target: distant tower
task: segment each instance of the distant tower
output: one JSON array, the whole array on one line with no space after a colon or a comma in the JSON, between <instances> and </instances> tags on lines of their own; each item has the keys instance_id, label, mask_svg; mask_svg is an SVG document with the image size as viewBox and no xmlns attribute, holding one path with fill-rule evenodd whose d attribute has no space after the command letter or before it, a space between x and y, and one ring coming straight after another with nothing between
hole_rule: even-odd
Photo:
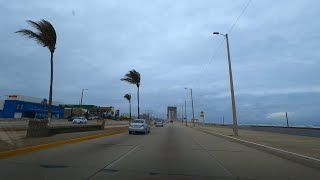
<instances>
[{"instance_id":1,"label":"distant tower","mask_svg":"<svg viewBox=\"0 0 320 180\"><path fill-rule=\"evenodd\" d=\"M168 106L167 111L167 119L170 120L176 120L177 118L177 107Z\"/></svg>"}]
</instances>

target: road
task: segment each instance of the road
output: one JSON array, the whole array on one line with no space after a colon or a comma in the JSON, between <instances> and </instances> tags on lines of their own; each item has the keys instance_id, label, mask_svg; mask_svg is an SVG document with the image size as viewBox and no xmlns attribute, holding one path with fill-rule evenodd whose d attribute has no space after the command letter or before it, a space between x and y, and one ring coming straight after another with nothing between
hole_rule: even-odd
<instances>
[{"instance_id":1,"label":"road","mask_svg":"<svg viewBox=\"0 0 320 180\"><path fill-rule=\"evenodd\" d=\"M320 171L281 158L267 153L263 152L187 127L183 126L179 123L172 123L164 125L166 127L152 127L150 135L130 135L126 133L50 148L12 156L0 159L0 175L1 179L105 179L200 179L219 179L223 180L232 179L320 179Z\"/></svg>"}]
</instances>

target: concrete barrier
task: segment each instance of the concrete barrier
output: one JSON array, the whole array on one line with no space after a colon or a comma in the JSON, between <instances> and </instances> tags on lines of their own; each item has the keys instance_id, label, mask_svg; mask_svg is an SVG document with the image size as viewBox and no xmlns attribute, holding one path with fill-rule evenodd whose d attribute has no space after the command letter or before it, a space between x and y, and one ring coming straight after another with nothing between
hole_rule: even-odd
<instances>
[{"instance_id":1,"label":"concrete barrier","mask_svg":"<svg viewBox=\"0 0 320 180\"><path fill-rule=\"evenodd\" d=\"M44 137L49 135L48 120L44 120L32 119L34 120L29 120L28 125L28 127L26 137Z\"/></svg>"},{"instance_id":2,"label":"concrete barrier","mask_svg":"<svg viewBox=\"0 0 320 180\"><path fill-rule=\"evenodd\" d=\"M44 137L56 134L66 133L77 132L88 131L103 130L105 127L105 122L103 119L101 123L102 124L90 125L83 124L79 125L75 125L55 126L48 126L48 121L46 120L39 120L35 119L33 120L29 120L27 132L26 137Z\"/></svg>"},{"instance_id":3,"label":"concrete barrier","mask_svg":"<svg viewBox=\"0 0 320 180\"><path fill-rule=\"evenodd\" d=\"M320 137L320 128L302 127L296 127L272 126L252 125L240 125L239 124L238 129L250 130L257 131L261 131L268 132L285 134L294 135L304 136L313 137ZM228 127L232 128L232 125L228 124L222 125L223 124L209 123L195 123L199 126L216 127Z\"/></svg>"}]
</instances>

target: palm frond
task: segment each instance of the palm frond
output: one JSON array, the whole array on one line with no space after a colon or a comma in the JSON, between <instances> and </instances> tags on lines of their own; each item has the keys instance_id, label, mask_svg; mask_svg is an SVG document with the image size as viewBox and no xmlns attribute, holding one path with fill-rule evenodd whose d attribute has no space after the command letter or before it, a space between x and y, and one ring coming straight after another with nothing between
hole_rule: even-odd
<instances>
[{"instance_id":1,"label":"palm frond","mask_svg":"<svg viewBox=\"0 0 320 180\"><path fill-rule=\"evenodd\" d=\"M40 44L45 47L49 47L47 48L51 51L49 52L54 52L56 44L56 39L57 39L55 30L51 23L43 19L42 20L38 22L30 21L32 20L27 20L28 24L29 24L37 30L37 32L34 32L30 30L24 29L17 31L17 33L23 33L21 34L26 35L30 38L34 39Z\"/></svg>"},{"instance_id":2,"label":"palm frond","mask_svg":"<svg viewBox=\"0 0 320 180\"><path fill-rule=\"evenodd\" d=\"M26 29L22 29L20 30L15 32L15 33L19 33L23 35L29 37L27 38L33 39L38 43L44 47L46 47L46 43L45 43L40 35L30 30Z\"/></svg>"},{"instance_id":3,"label":"palm frond","mask_svg":"<svg viewBox=\"0 0 320 180\"><path fill-rule=\"evenodd\" d=\"M140 86L141 77L140 73L133 69L134 70L129 71L126 75L125 73L125 77L120 80L125 81L131 84L136 84L134 85Z\"/></svg>"},{"instance_id":4,"label":"palm frond","mask_svg":"<svg viewBox=\"0 0 320 180\"><path fill-rule=\"evenodd\" d=\"M126 99L130 102L131 100L131 94L125 94L124 97Z\"/></svg>"}]
</instances>

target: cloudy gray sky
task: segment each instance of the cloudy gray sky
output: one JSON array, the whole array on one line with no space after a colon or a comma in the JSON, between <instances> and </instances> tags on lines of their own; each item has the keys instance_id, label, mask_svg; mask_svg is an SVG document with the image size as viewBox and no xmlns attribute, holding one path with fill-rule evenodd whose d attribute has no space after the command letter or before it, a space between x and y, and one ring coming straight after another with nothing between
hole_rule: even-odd
<instances>
[{"instance_id":1,"label":"cloudy gray sky","mask_svg":"<svg viewBox=\"0 0 320 180\"><path fill-rule=\"evenodd\" d=\"M189 1L173 0L150 1L146 0L94 0L90 1L80 0L34 0L30 1L12 0L0 0L0 97L14 93L38 97L47 97L49 86L49 50L13 32L22 28L32 28L24 21L45 19L54 24L58 37L54 61L54 99L66 103L79 103L82 87L90 90L85 92L84 103L105 106L113 105L122 112L128 112L128 104L122 96L126 93L131 93L133 97L133 109L136 113L136 87L119 80L130 70L135 69L141 73L141 112L152 111L158 116L165 116L166 105L174 105L180 108L187 98L188 117L191 117L190 94L183 87L193 87L196 117L202 109L208 121L220 122L224 115L226 122L231 122L231 105L225 43L223 37L211 35L213 31L228 32L249 0L230 1L206 0ZM232 30L229 36L233 67L235 91L239 123L285 124L284 112L288 112L291 123L300 124L319 125L320 109L320 82L319 78L320 56L320 26L317 19L320 15L320 4L317 0L293 1L285 0L281 1L253 0Z\"/></svg>"}]
</instances>

